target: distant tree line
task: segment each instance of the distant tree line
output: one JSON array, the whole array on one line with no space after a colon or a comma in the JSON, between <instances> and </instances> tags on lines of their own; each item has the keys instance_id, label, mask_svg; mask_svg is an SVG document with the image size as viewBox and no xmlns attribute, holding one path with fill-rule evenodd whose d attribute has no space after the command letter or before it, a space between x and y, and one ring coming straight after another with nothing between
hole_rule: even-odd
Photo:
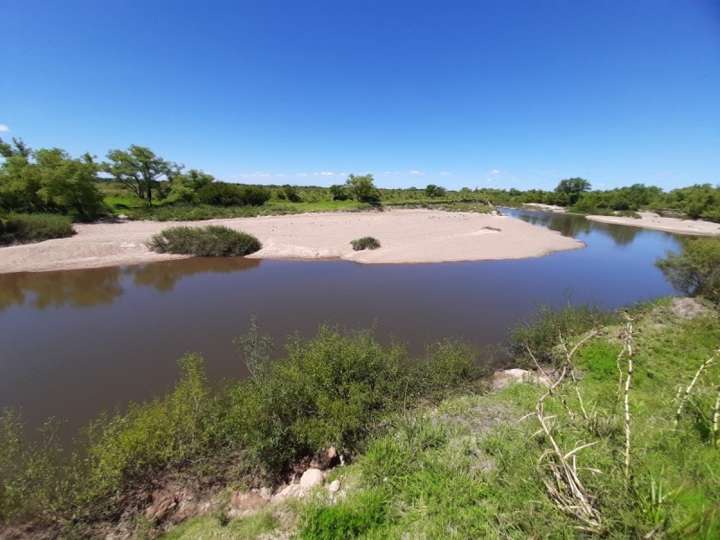
<instances>
[{"instance_id":1,"label":"distant tree line","mask_svg":"<svg viewBox=\"0 0 720 540\"><path fill-rule=\"evenodd\" d=\"M330 201L354 201L369 205L467 202L500 205L516 205L533 202L563 206L578 212L603 214L633 212L643 209L716 221L720 221L720 188L709 184L695 185L666 192L657 187L640 184L609 190L593 190L590 182L583 178L563 178L552 191L485 188L450 190L432 183L423 188L382 189L377 187L372 174L358 175L350 174L345 183L333 185L328 188L316 186L262 186L220 182L211 175L198 169L190 169L161 157L147 147L132 145L125 149L113 149L108 152L103 162L87 153L76 159L60 148L33 149L17 138L8 143L0 139L0 212L29 213L61 213L80 221L90 221L111 212L105 203L106 187L110 181L120 186L148 209L158 206L196 206L215 207L262 206L271 199L292 203Z\"/></svg>"}]
</instances>

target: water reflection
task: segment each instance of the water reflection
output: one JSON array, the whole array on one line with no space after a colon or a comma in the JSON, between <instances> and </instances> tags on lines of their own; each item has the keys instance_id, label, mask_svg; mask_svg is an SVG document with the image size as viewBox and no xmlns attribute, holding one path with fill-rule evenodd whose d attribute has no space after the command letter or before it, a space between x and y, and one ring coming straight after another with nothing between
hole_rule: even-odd
<instances>
[{"instance_id":1,"label":"water reflection","mask_svg":"<svg viewBox=\"0 0 720 540\"><path fill-rule=\"evenodd\" d=\"M173 290L178 281L186 277L203 273L227 273L253 269L261 264L261 260L240 258L193 258L179 261L172 261L120 268L116 267L82 270L30 273L0 274L0 311L16 305L25 305L41 310L52 307L69 306L79 308L111 304L124 292L122 282L124 278L130 277L134 285L151 287L162 292L169 292Z\"/></svg>"},{"instance_id":2,"label":"water reflection","mask_svg":"<svg viewBox=\"0 0 720 540\"><path fill-rule=\"evenodd\" d=\"M503 208L503 214L521 219L531 224L543 226L559 232L564 236L576 238L581 235L587 235L593 232L599 232L613 239L616 245L623 246L631 244L642 229L628 226L607 224L587 220L584 216L570 214L554 213L512 208Z\"/></svg>"}]
</instances>

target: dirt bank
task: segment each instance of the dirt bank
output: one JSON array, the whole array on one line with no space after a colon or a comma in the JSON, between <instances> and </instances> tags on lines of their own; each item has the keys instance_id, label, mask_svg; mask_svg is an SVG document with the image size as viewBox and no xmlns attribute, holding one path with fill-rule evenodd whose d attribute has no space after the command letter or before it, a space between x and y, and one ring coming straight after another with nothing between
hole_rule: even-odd
<instances>
[{"instance_id":1,"label":"dirt bank","mask_svg":"<svg viewBox=\"0 0 720 540\"><path fill-rule=\"evenodd\" d=\"M251 256L258 258L296 258L300 259L339 258L364 263L415 263L522 258L540 256L556 251L580 248L582 243L553 231L509 217L420 209L414 210L390 210L382 212L324 213L212 220L200 222L164 222L142 221L119 223L75 225L77 234L70 238L51 240L35 244L0 248L0 273L89 268L143 263L183 257L157 254L148 250L145 243L154 234L166 228L179 225L201 226L209 224L223 225L255 235L263 242L263 249ZM380 240L382 246L379 250L354 252L350 245L350 240L369 235Z\"/></svg>"}]
</instances>

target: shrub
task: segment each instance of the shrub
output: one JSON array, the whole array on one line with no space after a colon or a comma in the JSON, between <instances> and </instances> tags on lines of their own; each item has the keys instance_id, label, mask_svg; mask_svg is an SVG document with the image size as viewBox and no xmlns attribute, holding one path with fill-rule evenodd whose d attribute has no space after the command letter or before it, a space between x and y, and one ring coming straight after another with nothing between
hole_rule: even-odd
<instances>
[{"instance_id":1,"label":"shrub","mask_svg":"<svg viewBox=\"0 0 720 540\"><path fill-rule=\"evenodd\" d=\"M193 456L211 451L212 429L217 412L214 400L210 397L201 357L189 354L179 361L182 373L181 378L172 392L163 398L144 404L132 404L127 413L108 418L102 417L91 425L89 430L88 469L84 483L86 487L82 497L85 503L117 491L133 481L143 479L154 470L180 463Z\"/></svg>"},{"instance_id":2,"label":"shrub","mask_svg":"<svg viewBox=\"0 0 720 540\"><path fill-rule=\"evenodd\" d=\"M554 350L558 343L558 337L562 336L567 339L572 336L576 336L600 326L612 323L616 318L615 314L590 306L576 306L568 305L562 308L554 310L546 306L541 307L536 315L529 321L518 326L510 334L510 352L517 362L524 362L529 367L535 367L527 350L531 350L539 362L548 363L554 363L556 359Z\"/></svg>"},{"instance_id":3,"label":"shrub","mask_svg":"<svg viewBox=\"0 0 720 540\"><path fill-rule=\"evenodd\" d=\"M217 206L241 206L245 205L254 206L260 206L270 199L271 195L270 190L255 186L242 186L218 182L213 182L204 186L197 191L196 198L199 203Z\"/></svg>"},{"instance_id":4,"label":"shrub","mask_svg":"<svg viewBox=\"0 0 720 540\"><path fill-rule=\"evenodd\" d=\"M362 176L356 176L351 174L346 182L346 187L356 200L372 204L379 204L381 197L380 191L374 186L374 177L370 174Z\"/></svg>"},{"instance_id":5,"label":"shrub","mask_svg":"<svg viewBox=\"0 0 720 540\"><path fill-rule=\"evenodd\" d=\"M333 200L343 201L350 199L350 195L347 189L344 185L332 185L329 189L331 195Z\"/></svg>"},{"instance_id":6,"label":"shrub","mask_svg":"<svg viewBox=\"0 0 720 540\"><path fill-rule=\"evenodd\" d=\"M373 250L382 247L379 241L373 237L369 237L364 237L351 241L351 243L353 250L358 251L368 249Z\"/></svg>"},{"instance_id":7,"label":"shrub","mask_svg":"<svg viewBox=\"0 0 720 540\"><path fill-rule=\"evenodd\" d=\"M298 192L296 187L289 185L284 185L282 188L282 193L284 196L284 198L291 202L301 202L302 198Z\"/></svg>"},{"instance_id":8,"label":"shrub","mask_svg":"<svg viewBox=\"0 0 720 540\"><path fill-rule=\"evenodd\" d=\"M660 260L656 263L674 286L685 294L692 296L702 296L716 303L720 303L720 238L692 238L683 240L681 254L669 253L665 258Z\"/></svg>"},{"instance_id":9,"label":"shrub","mask_svg":"<svg viewBox=\"0 0 720 540\"><path fill-rule=\"evenodd\" d=\"M345 455L355 452L384 415L404 404L410 404L420 396L429 396L475 376L473 355L466 349L446 344L432 350L427 359L419 364L410 361L404 349L398 346L382 346L367 331L345 335L329 328L321 328L317 336L309 341L293 340L288 344L288 356L269 365L257 376L238 385L232 392L229 405L229 432L234 432L233 440L240 440L266 472L277 474L302 459L332 445Z\"/></svg>"},{"instance_id":10,"label":"shrub","mask_svg":"<svg viewBox=\"0 0 720 540\"><path fill-rule=\"evenodd\" d=\"M51 214L12 214L6 218L0 218L0 245L39 242L45 240L72 236L74 232L70 218L61 215Z\"/></svg>"},{"instance_id":11,"label":"shrub","mask_svg":"<svg viewBox=\"0 0 720 540\"><path fill-rule=\"evenodd\" d=\"M258 251L262 247L260 242L254 236L233 230L223 226L207 226L202 228L190 227L176 227L167 229L152 237L148 244L149 249L161 253L168 253L215 257L220 256L243 256Z\"/></svg>"}]
</instances>

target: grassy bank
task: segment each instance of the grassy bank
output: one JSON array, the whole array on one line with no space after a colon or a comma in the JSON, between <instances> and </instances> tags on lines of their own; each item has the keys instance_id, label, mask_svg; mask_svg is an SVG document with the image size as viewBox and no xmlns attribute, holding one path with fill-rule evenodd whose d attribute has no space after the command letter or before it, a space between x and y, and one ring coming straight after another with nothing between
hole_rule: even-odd
<instances>
[{"instance_id":1,"label":"grassy bank","mask_svg":"<svg viewBox=\"0 0 720 540\"><path fill-rule=\"evenodd\" d=\"M68 237L74 234L71 220L67 217L55 214L11 214L5 217L0 216L0 246L38 242L50 239Z\"/></svg>"},{"instance_id":2,"label":"grassy bank","mask_svg":"<svg viewBox=\"0 0 720 540\"><path fill-rule=\"evenodd\" d=\"M69 464L48 438L32 448L23 444L17 417L6 414L2 423L0 509L6 523L29 523L65 535L101 536L121 524L139 536L152 536L169 529L168 538L256 538L264 534L305 538L382 538L575 537L582 534L616 538L639 537L716 537L720 531L720 453L713 421L720 371L712 363L698 379L678 414L679 402L698 369L720 345L720 322L715 308L683 305L664 300L617 315L586 309L549 313L514 334L514 350L526 352L517 362L533 366L536 358L552 381L562 380L551 393L541 386L520 383L488 394L470 350L454 342L439 343L422 360L411 360L402 348L382 346L368 333L346 335L325 328L312 340L290 339L284 359L269 362L270 342L254 328L237 342L252 376L214 391L206 383L200 357L188 356L181 363L183 375L173 392L153 402L135 405L125 414L98 419L87 431L84 448ZM336 497L322 488L304 499L272 504L246 517L230 518L224 509L232 491L280 483L331 445L350 463L330 473L343 487ZM185 520L176 527L144 518L150 490L168 483L193 487L216 501L215 510ZM629 343L632 347L633 371L627 393L629 424L624 420ZM567 473L578 482L569 486Z\"/></svg>"}]
</instances>

